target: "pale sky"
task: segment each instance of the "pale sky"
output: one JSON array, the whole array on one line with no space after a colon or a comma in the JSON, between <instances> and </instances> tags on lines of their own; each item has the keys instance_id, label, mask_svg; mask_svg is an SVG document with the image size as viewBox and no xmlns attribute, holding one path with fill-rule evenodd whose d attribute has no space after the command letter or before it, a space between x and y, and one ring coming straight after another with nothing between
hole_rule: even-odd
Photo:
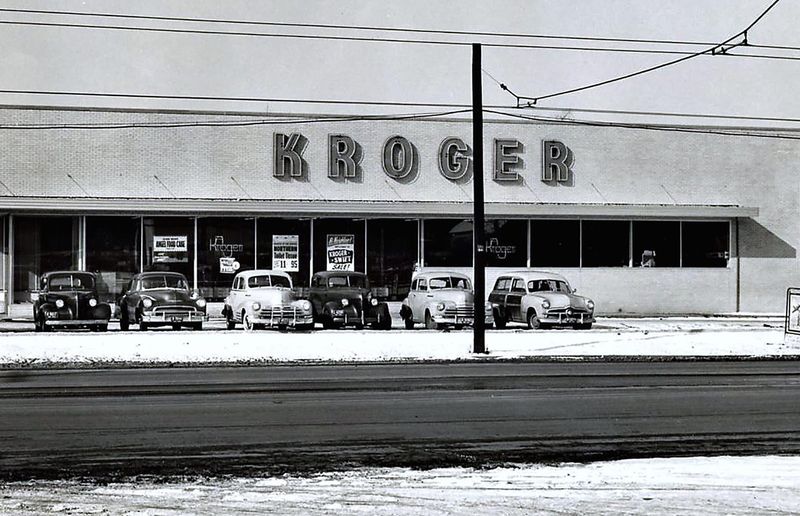
<instances>
[{"instance_id":1,"label":"pale sky","mask_svg":"<svg viewBox=\"0 0 800 516\"><path fill-rule=\"evenodd\" d=\"M422 102L470 103L470 47L138 32L87 29L0 25L0 89L78 91L183 95ZM772 0L551 0L461 1L405 0L401 2L354 0L274 1L88 0L84 2L47 0L0 0L0 7L192 17L537 34L720 42L749 25ZM695 112L773 117L800 118L800 60L773 60L723 56L697 58L650 74L583 92L543 101L541 105L579 108ZM533 49L483 48L483 69L522 95L537 96L596 82L675 59L674 55L634 54ZM363 106L313 106L298 104L118 99L0 94L1 104L69 105L254 111L374 114L431 111L436 109ZM193 28L273 33L368 35L349 31L137 21L8 13L0 11L0 20L15 20ZM748 35L751 43L800 47L800 1L781 0ZM698 51L704 47L671 47L625 43L588 43L534 39L472 38L375 32L375 36L468 41L659 48ZM514 106L514 99L484 75L484 103ZM739 49L735 52L800 57L800 50ZM722 121L729 125L764 125L757 122ZM800 127L799 123L780 123L784 127ZM590 115L573 113L571 117L583 119ZM660 121L664 119L635 118L642 121Z\"/></svg>"}]
</instances>

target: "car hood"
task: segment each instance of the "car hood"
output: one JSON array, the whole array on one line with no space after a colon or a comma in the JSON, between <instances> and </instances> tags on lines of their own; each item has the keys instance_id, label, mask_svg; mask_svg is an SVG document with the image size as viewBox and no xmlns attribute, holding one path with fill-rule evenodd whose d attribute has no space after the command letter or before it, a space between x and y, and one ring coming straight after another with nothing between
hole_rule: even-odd
<instances>
[{"instance_id":1,"label":"car hood","mask_svg":"<svg viewBox=\"0 0 800 516\"><path fill-rule=\"evenodd\" d=\"M334 289L328 289L326 293L327 297L333 299L337 299L346 298L350 300L357 299L361 299L362 296L366 296L370 291L365 289L351 288L336 288Z\"/></svg>"},{"instance_id":2,"label":"car hood","mask_svg":"<svg viewBox=\"0 0 800 516\"><path fill-rule=\"evenodd\" d=\"M587 298L573 294L557 293L544 293L531 294L537 297L548 300L552 308L565 308L570 307L576 309L587 309L586 304L589 298Z\"/></svg>"},{"instance_id":3,"label":"car hood","mask_svg":"<svg viewBox=\"0 0 800 516\"><path fill-rule=\"evenodd\" d=\"M190 304L194 303L190 293L184 290L168 289L150 289L152 290L141 291L141 297L149 297L159 304Z\"/></svg>"},{"instance_id":4,"label":"car hood","mask_svg":"<svg viewBox=\"0 0 800 516\"><path fill-rule=\"evenodd\" d=\"M253 289L249 291L250 297L250 301L257 301L263 305L268 306L288 304L294 301L296 298L294 291L288 288L266 287L264 288Z\"/></svg>"},{"instance_id":5,"label":"car hood","mask_svg":"<svg viewBox=\"0 0 800 516\"><path fill-rule=\"evenodd\" d=\"M474 302L474 296L473 292L461 289L441 289L431 292L434 297L426 299L436 302L450 302L456 304L470 304Z\"/></svg>"}]
</instances>

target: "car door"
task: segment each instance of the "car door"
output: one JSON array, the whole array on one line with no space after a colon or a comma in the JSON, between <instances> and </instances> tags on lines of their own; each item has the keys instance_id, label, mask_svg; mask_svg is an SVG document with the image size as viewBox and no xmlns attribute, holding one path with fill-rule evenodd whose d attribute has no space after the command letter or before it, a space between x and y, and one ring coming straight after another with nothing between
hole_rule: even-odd
<instances>
[{"instance_id":1,"label":"car door","mask_svg":"<svg viewBox=\"0 0 800 516\"><path fill-rule=\"evenodd\" d=\"M415 278L412 282L409 292L407 296L407 305L411 311L411 316L412 320L418 320L418 317L415 315L418 313L417 304L417 292L418 278Z\"/></svg>"},{"instance_id":2,"label":"car door","mask_svg":"<svg viewBox=\"0 0 800 516\"><path fill-rule=\"evenodd\" d=\"M323 303L321 290L322 288L323 278L319 276L315 275L312 279L309 290L309 300L311 301L314 312L318 316L322 314L324 302Z\"/></svg>"},{"instance_id":3,"label":"car door","mask_svg":"<svg viewBox=\"0 0 800 516\"><path fill-rule=\"evenodd\" d=\"M522 300L526 293L525 282L522 278L514 277L512 279L510 291L506 298L506 304L510 318L515 321L525 321L526 317L522 312Z\"/></svg>"},{"instance_id":4,"label":"car door","mask_svg":"<svg viewBox=\"0 0 800 516\"><path fill-rule=\"evenodd\" d=\"M231 318L236 319L237 315L241 313L241 307L242 303L241 294L241 286L243 282L242 276L237 276L234 280L231 289L229 293L228 301L233 317Z\"/></svg>"},{"instance_id":5,"label":"car door","mask_svg":"<svg viewBox=\"0 0 800 516\"><path fill-rule=\"evenodd\" d=\"M496 281L494 286L488 297L488 301L499 306L500 308L500 314L506 314L506 298L508 291L509 279L506 277L499 277Z\"/></svg>"},{"instance_id":6,"label":"car door","mask_svg":"<svg viewBox=\"0 0 800 516\"><path fill-rule=\"evenodd\" d=\"M131 283L130 288L125 297L125 300L128 311L130 321L136 321L136 308L140 302L141 278L134 278Z\"/></svg>"}]
</instances>

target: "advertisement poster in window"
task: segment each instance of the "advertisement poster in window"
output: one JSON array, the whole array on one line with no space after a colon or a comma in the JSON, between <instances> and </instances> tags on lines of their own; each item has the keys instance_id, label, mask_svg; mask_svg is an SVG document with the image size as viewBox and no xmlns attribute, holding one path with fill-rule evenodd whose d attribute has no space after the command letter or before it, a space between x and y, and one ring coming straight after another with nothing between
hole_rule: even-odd
<instances>
[{"instance_id":1,"label":"advertisement poster in window","mask_svg":"<svg viewBox=\"0 0 800 516\"><path fill-rule=\"evenodd\" d=\"M282 270L288 272L299 272L299 235L278 235L276 234L272 236L272 270Z\"/></svg>"},{"instance_id":2,"label":"advertisement poster in window","mask_svg":"<svg viewBox=\"0 0 800 516\"><path fill-rule=\"evenodd\" d=\"M355 253L355 236L352 234L329 234L327 237L327 270L350 271L354 271Z\"/></svg>"},{"instance_id":3,"label":"advertisement poster in window","mask_svg":"<svg viewBox=\"0 0 800 516\"><path fill-rule=\"evenodd\" d=\"M188 263L188 239L187 235L165 236L153 235L153 251L152 263Z\"/></svg>"}]
</instances>

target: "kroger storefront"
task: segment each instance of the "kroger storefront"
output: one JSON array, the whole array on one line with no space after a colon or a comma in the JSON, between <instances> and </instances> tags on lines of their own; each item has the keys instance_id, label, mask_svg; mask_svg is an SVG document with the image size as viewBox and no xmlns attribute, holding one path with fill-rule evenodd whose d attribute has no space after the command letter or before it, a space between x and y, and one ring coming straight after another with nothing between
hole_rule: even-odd
<instances>
[{"instance_id":1,"label":"kroger storefront","mask_svg":"<svg viewBox=\"0 0 800 516\"><path fill-rule=\"evenodd\" d=\"M8 313L26 301L44 271L73 268L98 272L105 297L112 301L132 274L142 270L163 269L183 272L210 300L224 298L236 271L257 267L288 270L298 286L306 286L314 271L341 269L367 272L374 286L386 287L392 299L403 299L415 268L441 268L472 272L472 191L471 122L467 119L365 120L187 112L114 111L7 107L0 110L0 214L2 245L1 309ZM564 273L581 292L593 296L601 313L671 313L782 312L784 291L797 278L798 192L795 179L800 153L798 142L743 134L727 135L491 120L484 127L487 272L489 287L502 271L530 267Z\"/></svg>"}]
</instances>

